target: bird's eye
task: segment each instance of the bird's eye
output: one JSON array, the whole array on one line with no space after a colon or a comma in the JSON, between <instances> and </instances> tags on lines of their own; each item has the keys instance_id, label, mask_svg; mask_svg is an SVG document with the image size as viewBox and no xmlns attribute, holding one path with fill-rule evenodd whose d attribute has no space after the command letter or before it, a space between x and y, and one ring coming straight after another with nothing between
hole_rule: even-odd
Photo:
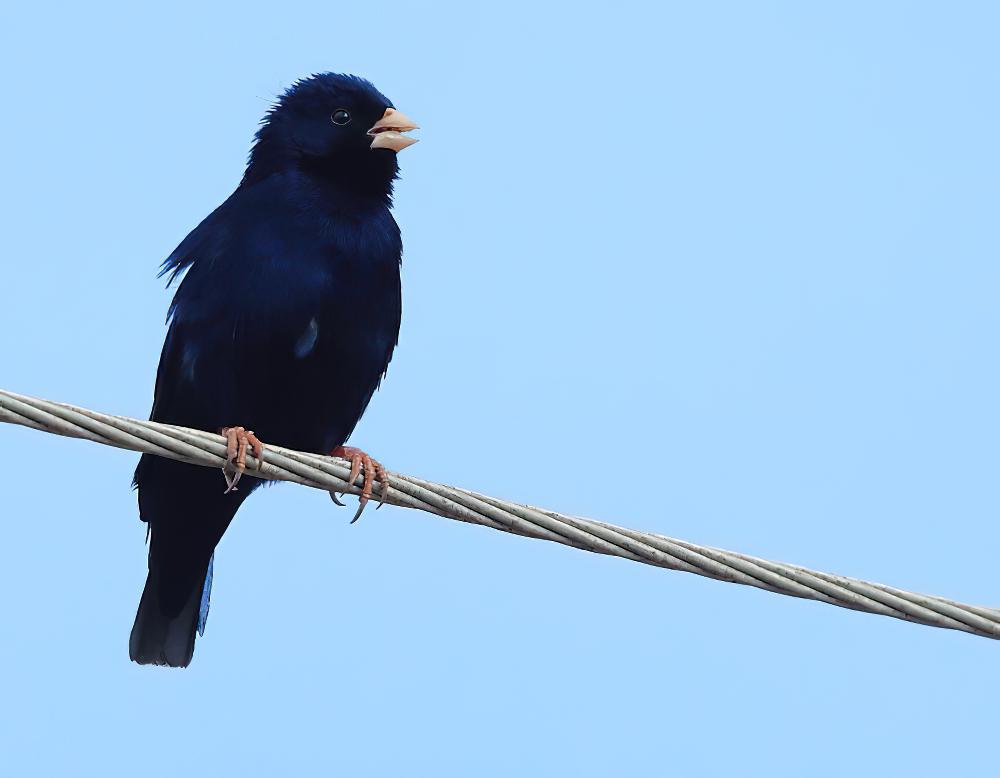
<instances>
[{"instance_id":1,"label":"bird's eye","mask_svg":"<svg viewBox=\"0 0 1000 778\"><path fill-rule=\"evenodd\" d=\"M351 120L351 115L346 109L338 109L332 114L331 119L334 124L341 125L347 125Z\"/></svg>"}]
</instances>

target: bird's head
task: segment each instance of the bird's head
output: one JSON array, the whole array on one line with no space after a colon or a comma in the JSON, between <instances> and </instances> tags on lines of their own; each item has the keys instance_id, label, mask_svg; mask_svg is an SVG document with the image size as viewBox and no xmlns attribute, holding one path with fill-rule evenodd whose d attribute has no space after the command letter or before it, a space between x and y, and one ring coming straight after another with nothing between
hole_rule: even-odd
<instances>
[{"instance_id":1,"label":"bird's head","mask_svg":"<svg viewBox=\"0 0 1000 778\"><path fill-rule=\"evenodd\" d=\"M365 193L389 195L398 170L396 153L418 141L403 134L418 127L415 123L393 107L392 103L369 82L356 76L324 73L295 82L278 100L265 116L257 133L244 182L266 176L284 169L296 168L347 189Z\"/></svg>"}]
</instances>

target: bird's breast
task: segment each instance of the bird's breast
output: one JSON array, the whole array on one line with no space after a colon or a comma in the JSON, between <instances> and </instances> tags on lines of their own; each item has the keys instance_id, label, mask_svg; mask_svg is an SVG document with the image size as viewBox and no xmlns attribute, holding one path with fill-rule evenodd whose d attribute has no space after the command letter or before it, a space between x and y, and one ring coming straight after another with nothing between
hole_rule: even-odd
<instances>
[{"instance_id":1,"label":"bird's breast","mask_svg":"<svg viewBox=\"0 0 1000 778\"><path fill-rule=\"evenodd\" d=\"M305 257L300 257L299 271L290 285L298 288L289 295L292 304L265 342L269 343L265 366L267 391L262 394L272 409L259 408L270 423L258 425L264 429L272 426L282 445L298 445L309 450L326 450L344 442L360 417L389 363L399 332L401 303L400 282L400 243L396 226L376 220L360 224L336 223L326 228L324 241Z\"/></svg>"}]
</instances>

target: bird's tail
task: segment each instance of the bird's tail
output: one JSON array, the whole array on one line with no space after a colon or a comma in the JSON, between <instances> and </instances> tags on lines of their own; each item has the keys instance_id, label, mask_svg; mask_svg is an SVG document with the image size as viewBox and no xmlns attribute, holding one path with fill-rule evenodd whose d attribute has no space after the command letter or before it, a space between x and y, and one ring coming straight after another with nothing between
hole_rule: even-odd
<instances>
[{"instance_id":1,"label":"bird's tail","mask_svg":"<svg viewBox=\"0 0 1000 778\"><path fill-rule=\"evenodd\" d=\"M213 572L211 558L207 568L202 575L190 583L189 593L180 600L161 589L156 568L151 568L148 574L129 641L129 652L131 660L141 664L149 664L174 667L187 667L192 660L196 633L203 635L208 612ZM176 594L177 581L171 581L169 588Z\"/></svg>"}]
</instances>

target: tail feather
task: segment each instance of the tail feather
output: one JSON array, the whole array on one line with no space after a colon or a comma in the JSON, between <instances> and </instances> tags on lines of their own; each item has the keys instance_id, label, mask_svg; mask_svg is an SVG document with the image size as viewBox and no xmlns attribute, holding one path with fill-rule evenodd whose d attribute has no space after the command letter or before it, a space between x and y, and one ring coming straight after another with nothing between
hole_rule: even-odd
<instances>
[{"instance_id":1,"label":"tail feather","mask_svg":"<svg viewBox=\"0 0 1000 778\"><path fill-rule=\"evenodd\" d=\"M211 562L202 586L193 585L189 594L178 611L166 606L155 573L151 570L148 575L130 637L129 648L130 659L138 663L175 667L188 667L193 656L196 633L203 634L207 617L211 583Z\"/></svg>"},{"instance_id":2,"label":"tail feather","mask_svg":"<svg viewBox=\"0 0 1000 778\"><path fill-rule=\"evenodd\" d=\"M209 560L208 567L200 600L199 615L197 625L197 630L199 637L203 637L207 623L207 619L210 607L210 602L213 579L214 561L214 552L212 556Z\"/></svg>"},{"instance_id":3,"label":"tail feather","mask_svg":"<svg viewBox=\"0 0 1000 778\"><path fill-rule=\"evenodd\" d=\"M215 548L243 500L260 482L254 479L237 491L225 494L217 471L146 455L142 457L136 471L140 516L150 527L147 578L129 642L131 659L139 663L185 667L192 659L196 634L203 634L209 609L212 580L212 563Z\"/></svg>"}]
</instances>

